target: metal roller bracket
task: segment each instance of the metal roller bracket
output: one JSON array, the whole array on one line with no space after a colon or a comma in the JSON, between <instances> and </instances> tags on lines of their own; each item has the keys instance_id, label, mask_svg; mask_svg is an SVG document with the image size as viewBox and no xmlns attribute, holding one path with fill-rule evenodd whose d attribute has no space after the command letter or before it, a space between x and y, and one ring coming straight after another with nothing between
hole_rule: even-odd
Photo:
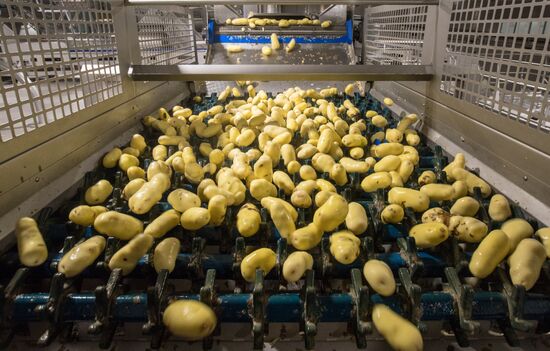
<instances>
[{"instance_id":1,"label":"metal roller bracket","mask_svg":"<svg viewBox=\"0 0 550 351\"><path fill-rule=\"evenodd\" d=\"M508 316L513 329L525 332L531 332L535 330L538 322L525 320L523 318L523 313L526 291L524 286L518 284L514 285L509 279L507 274L503 268L497 266L497 272L503 286L502 293L506 300L508 308Z\"/></svg>"},{"instance_id":2,"label":"metal roller bracket","mask_svg":"<svg viewBox=\"0 0 550 351\"><path fill-rule=\"evenodd\" d=\"M332 260L332 256L330 252L330 243L329 238L323 237L321 241L321 276L323 284L323 289L327 290L327 284L324 284L324 282L327 282L331 273L332 273L333 265Z\"/></svg>"},{"instance_id":3,"label":"metal roller bracket","mask_svg":"<svg viewBox=\"0 0 550 351\"><path fill-rule=\"evenodd\" d=\"M235 250L233 256L233 266L232 264L234 278L236 285L240 284L244 284L243 278L240 269L240 265L246 254L245 249L245 241L243 237L237 237L235 241Z\"/></svg>"},{"instance_id":4,"label":"metal roller bracket","mask_svg":"<svg viewBox=\"0 0 550 351\"><path fill-rule=\"evenodd\" d=\"M416 325L421 332L425 332L427 329L425 323L421 322L422 309L421 308L421 289L419 285L413 283L408 268L399 268L398 273L400 283L400 294L404 301L403 305L408 313L410 319L412 323Z\"/></svg>"},{"instance_id":5,"label":"metal roller bracket","mask_svg":"<svg viewBox=\"0 0 550 351\"><path fill-rule=\"evenodd\" d=\"M161 345L165 332L164 324L162 322L162 312L166 303L167 288L166 285L169 273L167 269L163 269L158 273L155 285L147 288L147 315L148 321L143 326L141 331L145 334L151 334L151 340L150 345L152 349L159 349Z\"/></svg>"},{"instance_id":6,"label":"metal roller bracket","mask_svg":"<svg viewBox=\"0 0 550 351\"><path fill-rule=\"evenodd\" d=\"M360 270L356 268L351 270L351 277L352 283L351 294L354 306L353 309L353 316L351 321L355 336L357 348L364 349L367 347L367 341L366 336L372 332L372 327L367 318L369 309L370 299L368 286L362 284L362 274Z\"/></svg>"},{"instance_id":7,"label":"metal roller bracket","mask_svg":"<svg viewBox=\"0 0 550 351\"><path fill-rule=\"evenodd\" d=\"M306 270L306 276L305 283L301 296L303 304L302 319L300 325L300 330L304 333L305 347L308 351L314 349L315 345L315 337L317 333L317 323L321 315L319 304L316 296L317 294L315 286L315 274L313 270Z\"/></svg>"},{"instance_id":8,"label":"metal roller bracket","mask_svg":"<svg viewBox=\"0 0 550 351\"><path fill-rule=\"evenodd\" d=\"M279 239L277 242L277 271L278 275L281 285L286 285L286 281L284 280L283 273L283 266L285 261L288 256L288 248L287 241L284 239Z\"/></svg>"},{"instance_id":9,"label":"metal roller bracket","mask_svg":"<svg viewBox=\"0 0 550 351\"><path fill-rule=\"evenodd\" d=\"M214 310L217 303L217 299L215 289L215 285L216 269L209 269L206 274L204 285L200 289L200 301L210 307ZM213 339L211 335L203 339L203 350L208 350L212 349L213 343ZM213 334L218 335L220 332L220 324L218 323L215 330Z\"/></svg>"},{"instance_id":10,"label":"metal roller bracket","mask_svg":"<svg viewBox=\"0 0 550 351\"><path fill-rule=\"evenodd\" d=\"M253 349L258 350L263 350L264 346L264 334L266 333L267 323L265 320L265 315L267 303L267 299L264 290L264 272L260 269L256 269L254 286L252 296L251 306L252 310L250 314L252 318Z\"/></svg>"},{"instance_id":11,"label":"metal roller bracket","mask_svg":"<svg viewBox=\"0 0 550 351\"><path fill-rule=\"evenodd\" d=\"M415 241L413 237L407 236L409 237L399 238L397 240L397 244L400 250L400 254L407 266L406 270L407 269L410 275L411 279L416 279L422 272L424 268L424 264L422 260L418 257L417 252Z\"/></svg>"},{"instance_id":12,"label":"metal roller bracket","mask_svg":"<svg viewBox=\"0 0 550 351\"><path fill-rule=\"evenodd\" d=\"M453 267L446 267L444 271L450 288L450 292L454 299L457 310L458 325L455 320L451 322L457 341L460 345L468 345L467 334L474 334L478 332L480 328L480 323L472 320L472 305L474 297L474 291L470 286L462 283L455 268Z\"/></svg>"},{"instance_id":13,"label":"metal roller bracket","mask_svg":"<svg viewBox=\"0 0 550 351\"><path fill-rule=\"evenodd\" d=\"M201 280L204 278L203 266L202 265L203 252L205 245L205 239L198 237L194 237L192 241L191 251L192 255L190 262L188 264L188 268L194 281Z\"/></svg>"},{"instance_id":14,"label":"metal roller bracket","mask_svg":"<svg viewBox=\"0 0 550 351\"><path fill-rule=\"evenodd\" d=\"M16 297L29 275L30 269L27 267L22 267L17 270L7 286L0 286L0 349L4 349L8 347L15 334L16 331L12 321L12 310L15 297Z\"/></svg>"},{"instance_id":15,"label":"metal roller bracket","mask_svg":"<svg viewBox=\"0 0 550 351\"><path fill-rule=\"evenodd\" d=\"M101 334L99 347L105 349L109 348L111 344L117 327L119 323L113 316L113 312L116 298L119 294L121 289L120 285L122 278L122 269L116 268L111 273L106 285L97 287L95 291L95 300L96 304L95 321L88 327L88 333L94 335Z\"/></svg>"},{"instance_id":16,"label":"metal roller bracket","mask_svg":"<svg viewBox=\"0 0 550 351\"><path fill-rule=\"evenodd\" d=\"M259 242L259 246L265 247L268 243L269 238L272 236L272 229L270 220L271 218L269 213L266 208L261 208L260 211L261 222L260 223L260 228L257 234Z\"/></svg>"}]
</instances>

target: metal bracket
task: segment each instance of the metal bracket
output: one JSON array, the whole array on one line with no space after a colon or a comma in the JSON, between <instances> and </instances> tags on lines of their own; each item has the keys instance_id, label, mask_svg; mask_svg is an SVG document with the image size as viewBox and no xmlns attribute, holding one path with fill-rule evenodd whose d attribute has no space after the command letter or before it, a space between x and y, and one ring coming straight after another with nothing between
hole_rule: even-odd
<instances>
[{"instance_id":1,"label":"metal bracket","mask_svg":"<svg viewBox=\"0 0 550 351\"><path fill-rule=\"evenodd\" d=\"M321 274L322 282L324 283L329 280L329 276L332 272L333 269L332 256L330 252L330 243L329 238L323 237L321 241ZM326 284L322 284L324 289L326 288Z\"/></svg>"},{"instance_id":2,"label":"metal bracket","mask_svg":"<svg viewBox=\"0 0 550 351\"><path fill-rule=\"evenodd\" d=\"M513 329L525 332L530 332L535 330L538 322L525 320L523 318L523 310L526 291L524 286L516 284L517 285L512 284L505 271L500 267L497 268L498 275L502 283L503 287L502 293L506 299L510 323Z\"/></svg>"},{"instance_id":3,"label":"metal bracket","mask_svg":"<svg viewBox=\"0 0 550 351\"><path fill-rule=\"evenodd\" d=\"M397 244L400 249L400 255L404 260L407 266L408 271L412 280L416 279L422 272L424 268L424 264L422 260L418 257L416 248L415 239L409 236L404 238L397 238Z\"/></svg>"},{"instance_id":4,"label":"metal bracket","mask_svg":"<svg viewBox=\"0 0 550 351\"><path fill-rule=\"evenodd\" d=\"M415 324L422 332L427 330L425 323L421 322L421 317L422 313L421 306L421 289L419 285L413 283L411 278L411 274L407 268L399 268L398 273L399 280L401 284L401 294L404 300L404 304L403 304L410 315L411 322Z\"/></svg>"},{"instance_id":5,"label":"metal bracket","mask_svg":"<svg viewBox=\"0 0 550 351\"><path fill-rule=\"evenodd\" d=\"M194 237L192 241L191 253L192 253L190 261L188 264L188 268L194 281L201 280L204 278L203 266L202 265L203 252L205 244L205 239L198 237Z\"/></svg>"},{"instance_id":6,"label":"metal bracket","mask_svg":"<svg viewBox=\"0 0 550 351\"><path fill-rule=\"evenodd\" d=\"M357 348L364 349L367 347L367 341L366 336L372 332L372 327L370 323L367 319L369 309L370 299L368 286L362 284L362 274L360 270L356 268L351 270L351 278L352 282L351 295L354 306L353 311L353 317L351 321L355 336Z\"/></svg>"},{"instance_id":7,"label":"metal bracket","mask_svg":"<svg viewBox=\"0 0 550 351\"><path fill-rule=\"evenodd\" d=\"M261 222L260 223L260 228L257 234L256 235L258 238L259 242L259 246L264 247L266 247L268 243L269 238L273 237L272 236L272 229L270 220L271 218L266 208L261 208L260 211Z\"/></svg>"},{"instance_id":8,"label":"metal bracket","mask_svg":"<svg viewBox=\"0 0 550 351\"><path fill-rule=\"evenodd\" d=\"M101 334L99 347L103 349L109 348L111 344L117 327L119 323L112 315L116 298L120 289L119 286L122 279L122 269L116 268L111 273L106 285L98 286L95 291L95 296L96 310L95 321L88 327L88 333L96 335Z\"/></svg>"},{"instance_id":9,"label":"metal bracket","mask_svg":"<svg viewBox=\"0 0 550 351\"><path fill-rule=\"evenodd\" d=\"M462 347L466 347L470 344L466 335L477 333L480 327L480 323L471 319L472 313L472 305L474 297L474 290L468 285L462 284L455 268L453 267L446 267L444 271L448 282L451 289L451 293L455 301L455 304L457 308L457 319L450 321L458 343Z\"/></svg>"},{"instance_id":10,"label":"metal bracket","mask_svg":"<svg viewBox=\"0 0 550 351\"><path fill-rule=\"evenodd\" d=\"M285 239L279 239L277 242L277 271L279 279L280 279L281 285L286 285L286 282L284 281L283 274L283 265L288 255L288 251L287 242Z\"/></svg>"},{"instance_id":11,"label":"metal bracket","mask_svg":"<svg viewBox=\"0 0 550 351\"><path fill-rule=\"evenodd\" d=\"M65 310L65 301L66 297L69 292L65 287L66 278L63 273L56 273L53 277L51 281L49 296L47 303L43 305L36 306L35 311L39 314L46 315L48 322L48 326L45 332L38 339L37 344L42 347L48 346L58 335L67 330L70 330L73 324L69 322L65 322L63 318Z\"/></svg>"},{"instance_id":12,"label":"metal bracket","mask_svg":"<svg viewBox=\"0 0 550 351\"><path fill-rule=\"evenodd\" d=\"M200 290L200 301L214 309L216 302L215 281L216 273L216 269L209 269L206 274L204 285ZM212 349L213 343L213 339L211 335L203 339L203 350L208 350ZM220 330L220 324L218 323L214 332L214 334L219 334Z\"/></svg>"},{"instance_id":13,"label":"metal bracket","mask_svg":"<svg viewBox=\"0 0 550 351\"><path fill-rule=\"evenodd\" d=\"M246 254L245 251L245 241L243 237L237 237L235 241L235 250L233 254L233 273L236 284L243 284L243 279L240 270L240 265Z\"/></svg>"},{"instance_id":14,"label":"metal bracket","mask_svg":"<svg viewBox=\"0 0 550 351\"><path fill-rule=\"evenodd\" d=\"M303 306L302 319L300 325L301 331L304 333L305 347L308 351L314 349L315 343L314 337L317 333L317 324L320 314L319 304L316 295L317 295L315 285L314 278L315 278L313 270L307 270L306 273L305 285L302 291L302 296Z\"/></svg>"},{"instance_id":15,"label":"metal bracket","mask_svg":"<svg viewBox=\"0 0 550 351\"><path fill-rule=\"evenodd\" d=\"M20 267L15 273L6 287L0 286L0 349L4 349L8 347L15 334L15 328L11 321L13 304L15 298L21 287L29 276L30 269L27 267Z\"/></svg>"},{"instance_id":16,"label":"metal bracket","mask_svg":"<svg viewBox=\"0 0 550 351\"><path fill-rule=\"evenodd\" d=\"M147 309L148 321L143 325L142 330L144 334L152 334L150 345L152 349L159 349L163 338L165 334L164 324L162 322L161 312L163 311L166 301L166 285L169 273L167 269L163 269L158 273L156 282L154 286L150 286L147 290Z\"/></svg>"},{"instance_id":17,"label":"metal bracket","mask_svg":"<svg viewBox=\"0 0 550 351\"><path fill-rule=\"evenodd\" d=\"M252 314L251 312L252 320L253 346L254 350L263 350L264 344L264 335L267 328L267 324L264 317L266 309L266 296L264 293L264 272L260 269L256 269L254 287L252 297Z\"/></svg>"}]
</instances>

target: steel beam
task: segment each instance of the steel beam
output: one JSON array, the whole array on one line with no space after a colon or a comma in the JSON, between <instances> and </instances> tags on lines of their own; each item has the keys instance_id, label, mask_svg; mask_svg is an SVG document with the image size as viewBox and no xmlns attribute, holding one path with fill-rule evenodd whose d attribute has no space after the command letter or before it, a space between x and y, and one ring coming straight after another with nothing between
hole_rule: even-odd
<instances>
[{"instance_id":1,"label":"steel beam","mask_svg":"<svg viewBox=\"0 0 550 351\"><path fill-rule=\"evenodd\" d=\"M371 6L380 5L438 5L440 0L276 0L272 3L280 5L330 5L334 4L351 5L367 5ZM216 5L224 5L229 4L234 5L265 4L265 0L234 0L230 1L218 0L125 0L126 5L178 5L193 6Z\"/></svg>"}]
</instances>

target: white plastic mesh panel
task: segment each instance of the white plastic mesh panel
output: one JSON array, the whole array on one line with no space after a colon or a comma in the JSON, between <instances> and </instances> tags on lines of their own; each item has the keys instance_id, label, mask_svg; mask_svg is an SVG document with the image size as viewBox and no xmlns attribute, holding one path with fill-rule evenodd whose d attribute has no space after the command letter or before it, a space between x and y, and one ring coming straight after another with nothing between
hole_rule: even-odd
<instances>
[{"instance_id":1,"label":"white plastic mesh panel","mask_svg":"<svg viewBox=\"0 0 550 351\"><path fill-rule=\"evenodd\" d=\"M370 63L390 65L417 65L421 64L423 46L426 23L427 18L428 6L408 6L386 5L373 7L367 9L366 56L366 60Z\"/></svg>"},{"instance_id":2,"label":"white plastic mesh panel","mask_svg":"<svg viewBox=\"0 0 550 351\"><path fill-rule=\"evenodd\" d=\"M447 55L443 69L441 91L453 96L543 131L550 132L550 0L455 0L453 4L447 41Z\"/></svg>"},{"instance_id":3,"label":"white plastic mesh panel","mask_svg":"<svg viewBox=\"0 0 550 351\"><path fill-rule=\"evenodd\" d=\"M144 8L138 7L136 11L139 44L141 55L141 63L151 65L162 65L192 63L196 62L196 51L193 28L193 22L190 12L183 8L157 9L159 8Z\"/></svg>"},{"instance_id":4,"label":"white plastic mesh panel","mask_svg":"<svg viewBox=\"0 0 550 351\"><path fill-rule=\"evenodd\" d=\"M0 92L0 142L4 142L56 121L122 93L122 84L119 70L116 44L111 9L110 1L98 1L76 0L69 1L47 0L3 0L0 9L0 73L2 80L2 88Z\"/></svg>"}]
</instances>

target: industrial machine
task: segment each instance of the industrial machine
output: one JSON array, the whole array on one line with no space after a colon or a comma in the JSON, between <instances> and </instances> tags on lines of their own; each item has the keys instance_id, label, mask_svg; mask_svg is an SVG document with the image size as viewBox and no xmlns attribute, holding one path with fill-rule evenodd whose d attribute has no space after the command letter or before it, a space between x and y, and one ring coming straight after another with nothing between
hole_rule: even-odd
<instances>
[{"instance_id":1,"label":"industrial machine","mask_svg":"<svg viewBox=\"0 0 550 351\"><path fill-rule=\"evenodd\" d=\"M68 220L69 211L84 201L86 190L100 179L108 179L114 189L104 204L109 210L130 213L123 191L128 179L124 171L102 167L102 157L116 146L125 147L133 134L140 133L150 147L137 156L144 170L153 160L151 148L162 134L142 119L148 115L157 116L161 107L174 114L174 106L191 109L193 116L224 103L251 97L250 89L220 102L221 93L242 82L272 98L294 86L304 90L336 87L339 93L326 95L327 102L339 106L350 100L366 123L366 138L380 130L364 117L368 110L376 111L393 129L408 114L418 114L416 128L420 136L418 165L413 171L411 188L423 171L433 171L440 183L448 182L444 169L458 152L465 155L467 168L491 184L493 191L507 196L513 217L526 220L535 231L550 224L550 0L287 0L267 2L258 0L1 0L0 5L0 245L0 348L10 349L42 347L76 349L117 348L225 348L388 349L372 323L372 309L375 304L387 304L423 333L425 350L460 349L548 349L550 325L550 263L546 258L536 285L531 290L512 282L504 262L490 275L474 282L468 268L474 247L451 238L433 249L418 248L409 232L422 218L409 209L400 223L386 224L379 217L387 202L387 190L364 192L360 185L363 176L350 171L348 183L336 186L338 194L363 206L369 218L367 230L361 235L359 256L349 265L334 260L328 233L311 252L315 263L296 284L283 280L283 263L294 249L280 234L266 208L261 209L260 231L253 237L242 237L236 230L237 205L228 207L222 224L189 231L179 226L168 234L182 242L173 271L155 272L151 248L127 277L108 263L124 241L109 236L104 251L83 274L69 278L57 269L62 256L82 240L98 233L94 226L80 226ZM199 300L215 312L218 322L212 335L190 345L168 334L161 318L168 303L181 299ZM50 251L45 264L25 268L18 258L14 230L19 217L34 217ZM369 288L362 275L363 264L374 257L390 266L398 288L392 297L384 297ZM252 246L271 248L276 255L275 267L265 276L258 269L252 282L244 280L239 267ZM477 187L470 194L482 205L475 216L492 231L502 226L489 215L489 202ZM165 194L149 213L136 216L146 224L171 207ZM169 191L180 188L196 192L198 186L174 171ZM198 151L203 139L192 136L189 141L202 167L209 162ZM299 209L296 228L312 222L312 209ZM266 55L261 48L270 44L275 33L283 48ZM258 25L233 24L232 19L275 19ZM297 149L308 140L296 137L290 143ZM167 147L169 157L178 151L178 144ZM328 172L319 172L319 178L331 181ZM297 44L291 52L284 49L292 40ZM448 201L431 204L448 209ZM351 82L355 90L343 94ZM273 169L285 170L282 162ZM247 192L247 199L260 206ZM277 195L290 201L280 190ZM372 140L375 146L386 141Z\"/></svg>"}]
</instances>

